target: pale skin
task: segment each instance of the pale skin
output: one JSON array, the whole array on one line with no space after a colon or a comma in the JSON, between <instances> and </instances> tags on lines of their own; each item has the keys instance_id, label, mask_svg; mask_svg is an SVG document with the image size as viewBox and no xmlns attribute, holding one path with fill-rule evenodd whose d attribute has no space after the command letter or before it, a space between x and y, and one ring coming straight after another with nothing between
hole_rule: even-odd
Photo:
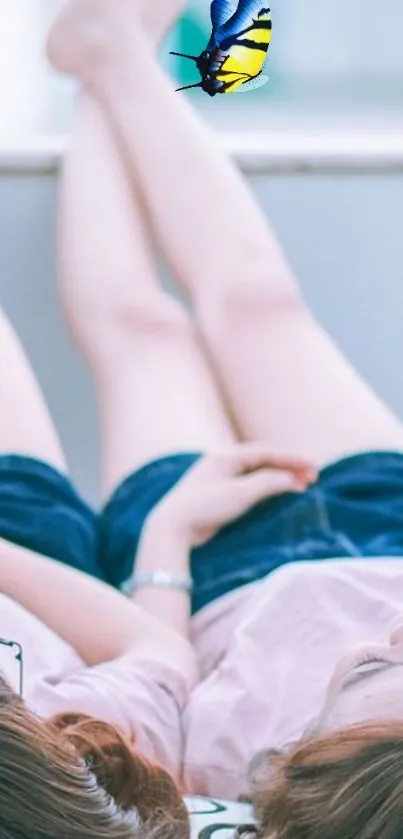
<instances>
[{"instance_id":1,"label":"pale skin","mask_svg":"<svg viewBox=\"0 0 403 839\"><path fill-rule=\"evenodd\" d=\"M267 440L273 448L300 453L320 466L348 454L369 449L402 449L402 425L359 377L307 310L291 269L266 218L260 212L239 173L221 153L212 135L183 96L174 93L174 85L156 64L148 30L140 23L143 3L135 0L74 0L65 6L50 39L49 52L56 66L77 76L86 90L97 100L123 154L130 183L138 186L154 231L180 283L196 308L198 326L243 440ZM172 332L176 332L175 345L185 341L185 326L181 329L172 312L172 304L149 281L149 274L136 273L137 306L134 316L148 336L153 333L152 356L161 346L161 357L173 343ZM223 433L230 434L216 390L213 411L212 389L194 366L195 380L201 382L198 392L204 408L186 416L181 429L187 446L198 436L199 447L205 447L207 427L200 428L200 415L209 419L209 446L221 443ZM180 377L179 393L183 404L185 391L182 364L166 358L172 402L175 408L175 380ZM170 448L178 432L178 416L173 409ZM165 10L171 8L173 21L182 3L171 0ZM154 334L160 317L164 316L165 328ZM340 418L340 405L350 407ZM189 334L185 346L193 346ZM155 399L152 382L149 397ZM131 269L127 252L127 274Z\"/></svg>"},{"instance_id":2,"label":"pale skin","mask_svg":"<svg viewBox=\"0 0 403 839\"><path fill-rule=\"evenodd\" d=\"M144 531L138 567L188 570L190 548L261 498L289 489L302 490L315 476L317 467L360 450L403 448L403 426L356 373L309 313L291 270L266 219L260 213L236 169L220 154L212 137L187 102L173 92L173 84L161 71L154 58L155 42L177 15L181 3L167 0L152 7L166 16L159 32L144 3L131 0L73 0L65 5L49 40L49 54L55 66L78 77L82 90L69 160L64 171L59 241L61 288L68 323L91 368L97 388L103 440L104 495L146 461L176 452L194 450L211 453L152 513ZM107 613L115 648L105 636L102 648L79 649L85 661L101 660L141 646L139 639L146 630L163 660L167 627L172 629L171 641L182 668L193 667L186 638L189 618L188 596L181 593L144 591L135 598L149 613L156 612L165 619L165 628L136 607L113 592L74 575L70 586L84 587L94 622L99 616L98 603L102 600L102 620ZM7 377L1 366L0 391L13 381L0 422L0 445L4 452L28 453L66 470L61 448L29 367L7 325L1 338L8 361ZM52 610L34 587L22 586L21 566L7 562L7 551L2 554L4 589L74 645L82 644L64 611ZM197 328L179 304L160 289L148 238L149 224L197 314ZM74 573L21 551L26 571L56 575ZM29 402L33 420L26 429L16 421ZM250 445L261 447L250 471L244 456ZM227 507L209 506L209 497L221 498L224 484ZM348 416L338 406L349 405Z\"/></svg>"},{"instance_id":3,"label":"pale skin","mask_svg":"<svg viewBox=\"0 0 403 839\"><path fill-rule=\"evenodd\" d=\"M96 103L83 96L79 104L71 155L65 167L60 202L60 246L62 295L70 328L90 364L98 391L103 439L104 494L138 465L139 452L148 459L182 447L210 448L210 418L221 411L218 393L187 318L173 302L168 314L156 311L156 325L169 334L174 320L171 348L164 346L178 379L167 382L166 401L184 420L186 416L178 380L189 381L187 391L190 435L187 440L179 423L175 437L173 424L168 424L166 440L151 427L148 441L149 411L159 412L163 395L158 384L146 394L147 378L150 385L162 359L157 340L156 352L141 326L143 300L139 302L133 278L139 271L152 295L160 296L151 253L143 240L147 233L142 210L127 182L126 172L110 132ZM197 677L197 662L187 637L190 609L188 596L180 592L141 592L131 602L108 587L66 567L0 539L0 592L13 598L70 644L89 667L118 657L152 658L181 670L191 684ZM239 447L223 410L220 434L217 427L215 446L221 452L196 469L196 503L207 501L214 513L210 522L208 505L203 522L212 532L263 497L288 489L303 489L314 476L303 458L278 458L267 444ZM0 423L0 451L38 458L67 474L68 469L62 448L38 385L18 339L4 314L0 314L0 341L2 357L8 361L0 367L0 392L3 402ZM189 553L197 528L197 521L175 523L169 498L153 512L144 531L137 566L149 570L154 564L188 572ZM220 513L211 495L212 484L218 497L225 490L227 502ZM200 408L199 428L192 427L196 406ZM133 387L148 400L138 402ZM256 470L256 476L242 475L245 470ZM198 489L198 474L207 484ZM137 357L146 350L141 367ZM109 230L108 237L99 235L99 230ZM89 236L82 238L82 223ZM27 405L31 422L26 422ZM191 390L195 372L198 378Z\"/></svg>"},{"instance_id":4,"label":"pale skin","mask_svg":"<svg viewBox=\"0 0 403 839\"><path fill-rule=\"evenodd\" d=\"M160 37L155 25L162 11L166 14L164 25L180 11L181 0L152 4L157 16L153 23L144 19L143 9L151 6L137 2L137 16L132 0L73 0L64 9L50 41L50 55L61 70L76 75L93 106L95 101L114 137L138 213L142 205L182 290L186 292L195 310L199 337L216 376L213 382L208 365L200 376L199 354L187 386L200 382L191 423L188 413L181 427L183 446L195 444L203 450L212 449L239 434L242 440L266 440L273 448L300 454L318 468L349 454L370 449L402 450L403 426L358 375L308 311L292 272L268 223L259 212L237 171L219 152L209 132L186 101L173 93L173 85L156 65L153 55L154 42ZM132 331L141 336L142 359L158 354L159 370L167 369L173 401L187 391L183 383L183 352L172 365L173 345L187 347L186 357L194 346L194 333L183 312L174 315L170 301L149 282L149 274L136 271L136 304L133 309ZM176 446L178 427L177 409L167 416L164 387L156 395L154 382L148 381L145 394L164 407L164 434L169 430L168 453ZM352 710L339 714L338 726L355 720L363 697L349 688ZM386 671L383 694L374 680L375 711L381 713L389 686ZM159 430L153 456L165 442ZM225 404L230 408L232 428L226 419ZM178 520L186 518L183 505ZM395 656L400 652L394 635ZM330 703L338 696L330 691ZM120 261L123 254L116 241ZM347 404L348 412L338 410Z\"/></svg>"}]
</instances>

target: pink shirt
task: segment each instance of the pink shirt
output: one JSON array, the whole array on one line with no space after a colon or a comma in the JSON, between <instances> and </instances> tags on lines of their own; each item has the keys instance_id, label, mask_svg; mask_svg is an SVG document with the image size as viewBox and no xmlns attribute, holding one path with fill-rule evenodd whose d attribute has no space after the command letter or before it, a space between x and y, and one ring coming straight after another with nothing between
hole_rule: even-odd
<instances>
[{"instance_id":1,"label":"pink shirt","mask_svg":"<svg viewBox=\"0 0 403 839\"><path fill-rule=\"evenodd\" d=\"M44 718L63 711L76 711L90 714L119 725L134 738L140 752L161 763L178 779L181 774L182 736L181 717L188 695L185 679L175 670L153 662L141 661L129 656L91 668L85 666L74 650L27 611L4 595L0 595L0 635L3 639L19 642L23 648L24 666L24 699L32 710ZM14 689L18 690L18 673L13 652L0 645L0 670Z\"/></svg>"},{"instance_id":2,"label":"pink shirt","mask_svg":"<svg viewBox=\"0 0 403 839\"><path fill-rule=\"evenodd\" d=\"M403 613L403 559L335 560L285 566L261 582L243 588L209 606L193 619L192 635L201 660L201 683L188 695L185 680L178 673L155 662L138 661L128 658L89 669L84 666L74 651L27 612L7 598L0 595L0 636L20 642L24 649L26 702L43 717L65 709L95 714L124 726L137 740L139 748L150 757L162 762L177 778L181 777L188 793L234 799L245 790L245 770L252 756L263 748L281 747L299 738L321 708L328 683L337 659L350 647L358 643L386 639L389 624ZM9 654L0 647L0 667L15 685L16 672Z\"/></svg>"}]
</instances>

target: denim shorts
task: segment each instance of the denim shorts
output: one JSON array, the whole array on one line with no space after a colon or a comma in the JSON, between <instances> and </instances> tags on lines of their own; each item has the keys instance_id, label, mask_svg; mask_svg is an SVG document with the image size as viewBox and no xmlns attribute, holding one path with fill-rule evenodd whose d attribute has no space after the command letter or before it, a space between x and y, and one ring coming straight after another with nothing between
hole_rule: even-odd
<instances>
[{"instance_id":1,"label":"denim shorts","mask_svg":"<svg viewBox=\"0 0 403 839\"><path fill-rule=\"evenodd\" d=\"M194 583L193 614L218 598L244 585L260 580L281 566L293 562L341 558L368 559L379 556L403 556L403 454L390 452L371 452L350 457L328 466L321 472L318 482L302 495L288 494L262 502L229 526L225 527L208 543L192 552L191 564ZM100 514L96 514L79 496L68 479L44 463L16 455L0 457L0 537L84 571L119 588L131 574L144 522L154 507L202 455L198 453L187 453L164 458L149 464L126 479L118 488Z\"/></svg>"}]
</instances>

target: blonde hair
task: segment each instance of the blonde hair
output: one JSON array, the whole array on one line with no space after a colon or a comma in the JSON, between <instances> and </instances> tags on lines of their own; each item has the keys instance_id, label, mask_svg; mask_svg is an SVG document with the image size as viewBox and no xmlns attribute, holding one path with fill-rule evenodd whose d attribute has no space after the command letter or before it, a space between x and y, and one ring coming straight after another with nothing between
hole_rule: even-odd
<instances>
[{"instance_id":1,"label":"blonde hair","mask_svg":"<svg viewBox=\"0 0 403 839\"><path fill-rule=\"evenodd\" d=\"M265 839L400 839L403 835L403 722L387 722L376 724L365 723L325 736L299 743L286 754L268 753L259 759L260 771L252 771L252 798L259 826L258 834ZM262 759L266 763L262 770Z\"/></svg>"},{"instance_id":2,"label":"blonde hair","mask_svg":"<svg viewBox=\"0 0 403 839\"><path fill-rule=\"evenodd\" d=\"M189 819L179 791L169 774L162 768L144 759L118 729L104 722L83 715L67 714L45 721L33 716L0 676L0 839L52 839L59 835L66 839L190 839Z\"/></svg>"}]
</instances>

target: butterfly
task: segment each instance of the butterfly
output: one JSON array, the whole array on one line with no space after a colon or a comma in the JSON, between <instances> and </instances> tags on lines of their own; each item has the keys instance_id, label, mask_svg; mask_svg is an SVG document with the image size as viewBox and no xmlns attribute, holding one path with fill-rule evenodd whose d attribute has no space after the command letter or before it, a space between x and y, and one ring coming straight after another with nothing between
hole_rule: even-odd
<instances>
[{"instance_id":1,"label":"butterfly","mask_svg":"<svg viewBox=\"0 0 403 839\"><path fill-rule=\"evenodd\" d=\"M210 96L253 89L266 83L268 79L262 74L272 36L272 21L269 7L264 5L264 0L213 0L211 7L212 35L206 48L198 57L175 52L169 54L195 61L202 78L202 82L177 89L178 91L201 87Z\"/></svg>"}]
</instances>

